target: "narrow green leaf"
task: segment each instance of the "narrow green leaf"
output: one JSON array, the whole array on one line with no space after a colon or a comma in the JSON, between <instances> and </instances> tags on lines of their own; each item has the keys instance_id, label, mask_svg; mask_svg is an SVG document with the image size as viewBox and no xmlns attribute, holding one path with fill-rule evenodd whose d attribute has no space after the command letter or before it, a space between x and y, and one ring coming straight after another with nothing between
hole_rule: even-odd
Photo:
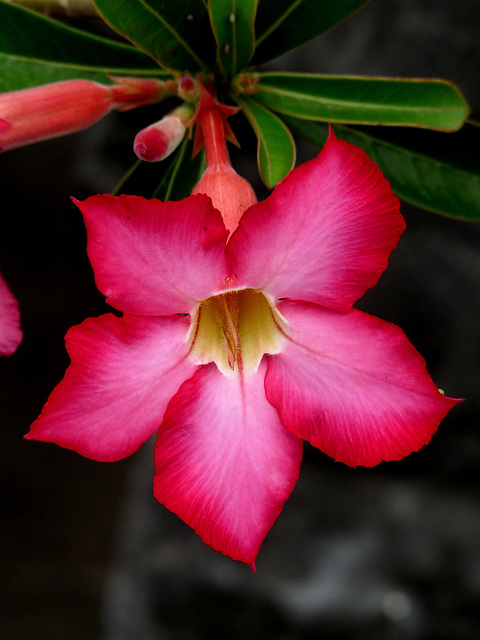
<instances>
[{"instance_id":1,"label":"narrow green leaf","mask_svg":"<svg viewBox=\"0 0 480 640\"><path fill-rule=\"evenodd\" d=\"M122 194L141 195L148 198L157 198L164 201L182 199L190 195L193 188L199 181L205 169L205 157L203 151L192 158L193 142L186 137L176 152L162 162L150 163L137 160L115 188L112 193L116 195Z\"/></svg>"},{"instance_id":2,"label":"narrow green leaf","mask_svg":"<svg viewBox=\"0 0 480 640\"><path fill-rule=\"evenodd\" d=\"M480 123L468 122L460 131L448 134L436 132L393 128L353 127L335 125L334 130L337 136L363 148L370 158L377 163L399 197L420 207L442 214L470 221L480 221L480 158L478 154L480 143ZM328 128L326 124L287 117L286 121L291 129L316 146L322 146L328 134Z\"/></svg>"},{"instance_id":3,"label":"narrow green leaf","mask_svg":"<svg viewBox=\"0 0 480 640\"><path fill-rule=\"evenodd\" d=\"M88 34L32 12L7 3L0 0L0 92L12 91L69 79L82 78L108 83L107 75L148 76L162 77L166 75L150 57L130 46Z\"/></svg>"},{"instance_id":4,"label":"narrow green leaf","mask_svg":"<svg viewBox=\"0 0 480 640\"><path fill-rule=\"evenodd\" d=\"M204 0L186 0L166 2L159 0L92 0L103 19L115 30L151 56L163 67L180 71L195 71L209 67L215 61L215 49L206 6Z\"/></svg>"},{"instance_id":5,"label":"narrow green leaf","mask_svg":"<svg viewBox=\"0 0 480 640\"><path fill-rule=\"evenodd\" d=\"M208 0L209 14L217 45L217 59L224 75L230 78L247 66L253 55L255 47L254 25L257 6L257 0Z\"/></svg>"},{"instance_id":6,"label":"narrow green leaf","mask_svg":"<svg viewBox=\"0 0 480 640\"><path fill-rule=\"evenodd\" d=\"M384 125L406 125L447 131L458 130L468 116L469 108L458 89L450 83L442 80L434 80L328 76L287 73L263 73L258 75L260 79L256 87L255 99L273 110L296 117L330 122Z\"/></svg>"},{"instance_id":7,"label":"narrow green leaf","mask_svg":"<svg viewBox=\"0 0 480 640\"><path fill-rule=\"evenodd\" d=\"M279 118L264 107L253 100L237 98L238 103L254 130L258 140L257 160L261 177L267 187L272 188L287 175L294 165L296 152L294 140L289 130Z\"/></svg>"},{"instance_id":8,"label":"narrow green leaf","mask_svg":"<svg viewBox=\"0 0 480 640\"><path fill-rule=\"evenodd\" d=\"M306 43L332 28L365 5L370 0L261 0L258 9L256 23L256 30L257 46L253 63L260 64L280 56Z\"/></svg>"}]
</instances>

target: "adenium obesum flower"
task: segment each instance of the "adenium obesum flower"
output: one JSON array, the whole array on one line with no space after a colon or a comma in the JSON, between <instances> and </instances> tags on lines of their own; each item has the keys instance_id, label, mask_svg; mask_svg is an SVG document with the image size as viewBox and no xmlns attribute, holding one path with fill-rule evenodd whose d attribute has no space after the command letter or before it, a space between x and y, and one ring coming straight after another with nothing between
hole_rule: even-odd
<instances>
[{"instance_id":1,"label":"adenium obesum flower","mask_svg":"<svg viewBox=\"0 0 480 640\"><path fill-rule=\"evenodd\" d=\"M20 328L20 314L17 302L4 280L0 275L0 356L10 356L15 352L22 340L23 334Z\"/></svg>"},{"instance_id":2,"label":"adenium obesum flower","mask_svg":"<svg viewBox=\"0 0 480 640\"><path fill-rule=\"evenodd\" d=\"M457 401L441 394L427 373L424 361L399 328L351 307L379 278L405 226L397 200L378 168L361 150L339 139L332 132L319 156L293 170L264 202L252 203L240 181L231 192L249 206L237 220L225 223L208 190L175 203L130 196L94 196L77 203L86 221L89 256L98 286L112 306L124 314L90 318L67 332L66 343L72 362L27 437L56 443L99 461L115 461L131 454L156 431L154 493L159 501L182 518L215 550L253 566L259 548L295 485L300 469L303 439L345 464L372 466L384 460L397 460L428 443L442 418Z\"/></svg>"},{"instance_id":3,"label":"adenium obesum flower","mask_svg":"<svg viewBox=\"0 0 480 640\"><path fill-rule=\"evenodd\" d=\"M0 94L0 152L35 142L76 132L92 125L113 109L124 111L158 101L174 91L173 82L168 83L152 79L138 78L111 78L115 84L105 85L86 80L70 80L22 90Z\"/></svg>"}]
</instances>

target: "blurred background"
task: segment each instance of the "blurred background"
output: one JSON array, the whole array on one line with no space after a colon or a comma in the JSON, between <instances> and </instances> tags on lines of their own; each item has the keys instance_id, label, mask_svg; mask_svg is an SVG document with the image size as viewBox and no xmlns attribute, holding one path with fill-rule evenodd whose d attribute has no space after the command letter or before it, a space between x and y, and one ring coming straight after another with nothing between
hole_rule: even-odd
<instances>
[{"instance_id":1,"label":"blurred background","mask_svg":"<svg viewBox=\"0 0 480 640\"><path fill-rule=\"evenodd\" d=\"M81 216L69 199L110 191L134 160L132 145L136 131L159 118L153 107L122 114L115 113L85 132L0 155L0 265L2 274L19 301L25 338L16 355L0 360L0 639L5 640L186 640L258 638L294 640L477 640L480 636L480 396L480 227L402 205L408 227L380 282L356 306L401 326L427 361L432 378L450 396L468 398L445 419L428 447L400 462L385 463L372 470L353 469L334 462L307 444L299 483L261 549L256 574L206 547L192 531L152 497L153 458L151 441L129 460L111 464L96 463L56 446L21 440L68 364L63 337L70 326L109 310L95 285L85 250L85 233ZM341 26L306 47L276 61L270 68L329 73L448 78L460 87L478 119L480 104L478 24L480 8L479 0L375 0ZM231 123L244 147L236 165L264 196L255 169L255 141L239 115ZM314 147L300 145L300 162L316 154Z\"/></svg>"}]
</instances>

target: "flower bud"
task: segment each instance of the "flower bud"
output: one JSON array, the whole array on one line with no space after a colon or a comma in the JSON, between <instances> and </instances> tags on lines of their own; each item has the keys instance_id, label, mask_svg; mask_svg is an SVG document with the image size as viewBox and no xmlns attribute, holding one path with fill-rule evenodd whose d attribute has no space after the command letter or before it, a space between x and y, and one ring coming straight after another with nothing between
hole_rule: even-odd
<instances>
[{"instance_id":1,"label":"flower bud","mask_svg":"<svg viewBox=\"0 0 480 640\"><path fill-rule=\"evenodd\" d=\"M108 86L85 80L74 80L55 83L38 87L0 94L0 150L4 151L31 143L79 131L95 123L114 108L123 111L155 101L164 96L164 83L156 80L136 78L113 78L115 84Z\"/></svg>"},{"instance_id":2,"label":"flower bud","mask_svg":"<svg viewBox=\"0 0 480 640\"><path fill-rule=\"evenodd\" d=\"M134 152L141 160L152 162L161 161L170 155L179 145L183 140L186 130L186 125L193 115L193 110L190 106L185 104L179 107L163 118L159 121L140 131L137 135L134 141Z\"/></svg>"}]
</instances>

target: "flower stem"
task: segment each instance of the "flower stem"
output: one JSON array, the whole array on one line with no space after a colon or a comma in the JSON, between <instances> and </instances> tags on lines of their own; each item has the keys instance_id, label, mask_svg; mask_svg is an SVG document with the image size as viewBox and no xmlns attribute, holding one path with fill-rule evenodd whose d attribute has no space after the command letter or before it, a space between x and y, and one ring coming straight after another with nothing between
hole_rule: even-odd
<instances>
[{"instance_id":1,"label":"flower stem","mask_svg":"<svg viewBox=\"0 0 480 640\"><path fill-rule=\"evenodd\" d=\"M224 166L230 166L230 161L227 146L224 118L218 109L214 108L209 108L201 111L200 116L200 120L204 141L207 167L214 169Z\"/></svg>"}]
</instances>

